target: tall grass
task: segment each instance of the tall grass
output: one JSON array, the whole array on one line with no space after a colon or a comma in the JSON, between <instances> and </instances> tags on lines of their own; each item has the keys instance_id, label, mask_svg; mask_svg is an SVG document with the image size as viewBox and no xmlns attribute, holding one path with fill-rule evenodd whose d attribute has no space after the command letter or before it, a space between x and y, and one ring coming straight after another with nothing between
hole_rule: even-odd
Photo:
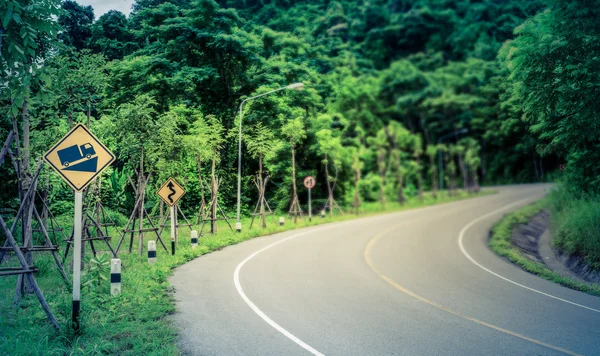
<instances>
[{"instance_id":1,"label":"tall grass","mask_svg":"<svg viewBox=\"0 0 600 356\"><path fill-rule=\"evenodd\" d=\"M574 192L570 191L563 186L560 186L550 194L549 205L552 215L552 220L551 229L553 237L553 245L561 251L567 253L583 257L584 261L589 264L592 269L600 270L600 197L593 195L581 196Z\"/></svg>"},{"instance_id":2,"label":"tall grass","mask_svg":"<svg viewBox=\"0 0 600 356\"><path fill-rule=\"evenodd\" d=\"M539 213L550 204L551 198L547 198L543 200L524 207L514 212L508 214L493 227L490 238L489 243L490 248L497 254L506 258L523 269L540 277L567 287L573 289L588 293L592 295L600 296L600 285L586 283L567 277L563 276L552 270L542 263L529 259L516 247L511 242L512 233L517 225L527 223L534 216Z\"/></svg>"}]
</instances>

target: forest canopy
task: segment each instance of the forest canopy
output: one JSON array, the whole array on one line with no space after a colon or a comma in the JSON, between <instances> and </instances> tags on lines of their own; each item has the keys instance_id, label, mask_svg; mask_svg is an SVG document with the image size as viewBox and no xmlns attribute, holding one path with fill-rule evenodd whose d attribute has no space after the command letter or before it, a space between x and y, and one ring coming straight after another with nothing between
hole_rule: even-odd
<instances>
[{"instance_id":1,"label":"forest canopy","mask_svg":"<svg viewBox=\"0 0 600 356\"><path fill-rule=\"evenodd\" d=\"M597 1L439 0L380 0L362 1L138 0L129 16L114 10L95 18L93 8L68 0L8 0L0 4L0 38L2 83L0 89L0 136L4 138L15 127L22 134L24 171L31 171L36 159L77 122L88 124L119 158L105 177L112 182L101 187L110 208L124 213L133 209L132 193L124 177L139 170L140 151L145 158L143 171L152 172L151 185L156 186L172 175L185 184L189 192L183 207L194 211L204 195L203 181L216 174L221 179L219 198L227 211L234 210L237 175L237 135L240 101L294 83L304 83L304 91L286 90L248 102L243 108L242 202L244 211L250 210L258 194L252 181L259 169L270 177L266 194L281 211L290 207L293 185L291 158L294 153L296 181L309 174L318 177L314 197L348 206L358 201L399 200L443 187L455 188L487 184L542 181L564 164L570 181L585 191L597 191L598 168L594 165L598 143L597 119L599 86L599 8ZM59 213L69 208L70 198L56 176L47 183L54 209ZM14 208L19 204L16 190L0 191L2 206ZM0 168L0 180L14 182L14 168L6 164ZM442 158L443 178L439 180L438 158Z\"/></svg>"}]
</instances>

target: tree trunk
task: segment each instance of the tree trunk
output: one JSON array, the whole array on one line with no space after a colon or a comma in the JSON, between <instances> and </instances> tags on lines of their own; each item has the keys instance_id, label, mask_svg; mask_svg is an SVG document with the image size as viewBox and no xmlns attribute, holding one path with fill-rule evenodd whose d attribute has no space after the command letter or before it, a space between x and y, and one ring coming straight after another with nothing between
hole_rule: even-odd
<instances>
[{"instance_id":1,"label":"tree trunk","mask_svg":"<svg viewBox=\"0 0 600 356\"><path fill-rule=\"evenodd\" d=\"M380 149L377 160L378 162L380 178L381 178L380 189L380 199L382 210L385 210L385 190L384 192L385 184L386 169L385 164L385 149Z\"/></svg>"},{"instance_id":2,"label":"tree trunk","mask_svg":"<svg viewBox=\"0 0 600 356\"><path fill-rule=\"evenodd\" d=\"M354 171L354 188L355 188L353 200L353 204L356 210L355 211L356 215L359 215L360 198L359 189L358 185L361 177L360 172L360 170L355 168Z\"/></svg>"},{"instance_id":3,"label":"tree trunk","mask_svg":"<svg viewBox=\"0 0 600 356\"><path fill-rule=\"evenodd\" d=\"M461 174L463 181L463 190L469 190L470 192L470 188L468 182L468 175L465 164L464 157L459 153L457 153L457 156L461 173Z\"/></svg>"},{"instance_id":4,"label":"tree trunk","mask_svg":"<svg viewBox=\"0 0 600 356\"><path fill-rule=\"evenodd\" d=\"M295 167L295 145L292 144L291 147L292 169L292 201L290 209L290 211L294 208L294 204L297 200L296 176ZM297 214L294 214L294 223L298 222L297 221Z\"/></svg>"},{"instance_id":5,"label":"tree trunk","mask_svg":"<svg viewBox=\"0 0 600 356\"><path fill-rule=\"evenodd\" d=\"M89 100L88 101L87 105L88 103L87 118L87 126L90 130L91 129L90 125L91 109L91 104Z\"/></svg>"},{"instance_id":6,"label":"tree trunk","mask_svg":"<svg viewBox=\"0 0 600 356\"><path fill-rule=\"evenodd\" d=\"M216 153L214 153L213 156L211 171L211 191L212 189L211 196L211 233L216 233L217 231L217 184L215 175L216 161Z\"/></svg>"},{"instance_id":7,"label":"tree trunk","mask_svg":"<svg viewBox=\"0 0 600 356\"><path fill-rule=\"evenodd\" d=\"M263 181L262 164L262 154L259 154L259 174L258 181L259 185L260 213L261 224L262 228L266 228L266 221L264 201L264 191L265 189Z\"/></svg>"},{"instance_id":8,"label":"tree trunk","mask_svg":"<svg viewBox=\"0 0 600 356\"><path fill-rule=\"evenodd\" d=\"M435 154L434 156L430 156L430 162L431 170L430 168L431 176L432 196L435 199L437 199L437 195L439 187L438 186L438 172L435 160Z\"/></svg>"},{"instance_id":9,"label":"tree trunk","mask_svg":"<svg viewBox=\"0 0 600 356\"><path fill-rule=\"evenodd\" d=\"M328 192L328 201L329 213L331 219L332 217L333 203L333 193L332 191L330 179L328 167L328 156L326 153L325 158L325 166L326 180Z\"/></svg>"},{"instance_id":10,"label":"tree trunk","mask_svg":"<svg viewBox=\"0 0 600 356\"><path fill-rule=\"evenodd\" d=\"M138 248L140 255L143 253L143 231L142 233L143 225L144 199L145 199L144 195L145 191L144 180L144 152L143 147L141 148L140 163L139 181L138 186L139 186L138 191L141 196L139 207L138 220L139 227L138 238Z\"/></svg>"},{"instance_id":11,"label":"tree trunk","mask_svg":"<svg viewBox=\"0 0 600 356\"><path fill-rule=\"evenodd\" d=\"M418 155L415 155L417 166L417 176L418 190L418 194L420 202L423 202L423 191L422 174L421 170L422 170L420 158L420 155L416 154Z\"/></svg>"},{"instance_id":12,"label":"tree trunk","mask_svg":"<svg viewBox=\"0 0 600 356\"><path fill-rule=\"evenodd\" d=\"M31 150L30 141L30 120L28 103L26 100L22 106L22 142L23 148L22 153L22 162L20 166L21 192L21 199L26 196L26 193L33 184L30 169ZM24 247L29 248L33 247L32 236L32 226L33 204L34 195L32 195L31 200L23 201L24 207L23 213L21 217L22 229L22 241ZM30 283L28 278L24 278L24 275L19 275L18 282L18 290L26 294L33 294L33 287ZM23 254L29 266L33 265L33 257L32 252L27 251Z\"/></svg>"},{"instance_id":13,"label":"tree trunk","mask_svg":"<svg viewBox=\"0 0 600 356\"><path fill-rule=\"evenodd\" d=\"M396 149L396 156L397 154L396 161L397 176L398 186L398 201L402 206L406 200L403 192L404 177L401 170L401 164L400 151Z\"/></svg>"}]
</instances>

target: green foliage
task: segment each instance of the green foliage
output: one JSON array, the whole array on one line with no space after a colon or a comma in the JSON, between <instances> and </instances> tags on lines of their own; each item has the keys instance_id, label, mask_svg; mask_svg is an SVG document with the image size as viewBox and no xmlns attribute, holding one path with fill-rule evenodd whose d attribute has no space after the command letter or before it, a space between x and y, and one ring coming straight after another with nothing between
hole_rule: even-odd
<instances>
[{"instance_id":1,"label":"green foliage","mask_svg":"<svg viewBox=\"0 0 600 356\"><path fill-rule=\"evenodd\" d=\"M600 171L596 163L600 157L597 148L600 142L600 128L598 124L598 85L600 81L600 67L598 63L598 53L600 49L600 24L597 19L600 15L600 7L598 1L550 1L548 9L525 22L515 30L517 37L502 48L500 55L510 74L509 78L511 85L509 92L513 111L516 115L520 112L538 141L536 147L542 155L553 154L566 161L566 170L570 183L585 192L599 192Z\"/></svg>"},{"instance_id":2,"label":"green foliage","mask_svg":"<svg viewBox=\"0 0 600 356\"><path fill-rule=\"evenodd\" d=\"M109 281L107 276L110 272L110 265L111 261L108 253L102 253L94 257L90 257L86 258L86 268L82 273L83 280L82 281L82 287L87 287L93 290L100 288L104 285L105 287L108 285L107 281ZM105 293L107 288L103 288Z\"/></svg>"},{"instance_id":3,"label":"green foliage","mask_svg":"<svg viewBox=\"0 0 600 356\"><path fill-rule=\"evenodd\" d=\"M553 244L560 250L566 253L581 257L592 269L600 270L600 241L597 236L600 236L600 209L598 202L600 198L596 195L590 195L583 197L579 194L575 193L563 185L551 193L548 205L551 210L553 223L552 227L553 239Z\"/></svg>"}]
</instances>

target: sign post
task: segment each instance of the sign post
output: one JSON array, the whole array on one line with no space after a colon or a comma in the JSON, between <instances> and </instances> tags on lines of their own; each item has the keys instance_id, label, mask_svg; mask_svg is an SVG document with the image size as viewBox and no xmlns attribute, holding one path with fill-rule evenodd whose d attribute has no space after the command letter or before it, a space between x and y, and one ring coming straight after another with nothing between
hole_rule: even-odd
<instances>
[{"instance_id":1,"label":"sign post","mask_svg":"<svg viewBox=\"0 0 600 356\"><path fill-rule=\"evenodd\" d=\"M82 192L75 192L74 221L73 267L73 280L72 311L72 322L73 328L77 334L80 329L79 321L81 294L80 296L81 274L81 245L82 225L81 227L82 219Z\"/></svg>"},{"instance_id":2,"label":"sign post","mask_svg":"<svg viewBox=\"0 0 600 356\"><path fill-rule=\"evenodd\" d=\"M170 213L171 239L172 255L175 255L176 247L176 240L175 242L176 234L176 204L186 192L184 188L179 185L175 179L169 178L160 188L157 192L157 194L170 208Z\"/></svg>"},{"instance_id":3,"label":"sign post","mask_svg":"<svg viewBox=\"0 0 600 356\"><path fill-rule=\"evenodd\" d=\"M76 333L80 331L79 317L81 306L80 282L81 274L81 250L83 191L95 178L115 160L115 156L84 125L78 124L68 133L43 156L44 161L62 177L75 192L74 216L73 261L73 287L72 310L72 324Z\"/></svg>"},{"instance_id":4,"label":"sign post","mask_svg":"<svg viewBox=\"0 0 600 356\"><path fill-rule=\"evenodd\" d=\"M308 203L309 207L308 208L309 218L309 222L313 221L312 220L311 196L311 191L313 187L314 187L316 183L316 179L315 178L311 176L307 176L304 180L304 184L305 186L308 190Z\"/></svg>"}]
</instances>

